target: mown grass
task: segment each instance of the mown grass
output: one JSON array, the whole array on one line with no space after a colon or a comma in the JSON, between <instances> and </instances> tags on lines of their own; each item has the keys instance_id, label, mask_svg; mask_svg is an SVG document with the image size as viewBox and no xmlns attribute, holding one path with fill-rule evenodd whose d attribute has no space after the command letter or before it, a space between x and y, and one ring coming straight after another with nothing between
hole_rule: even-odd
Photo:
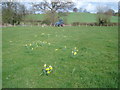
<instances>
[{"instance_id":1,"label":"mown grass","mask_svg":"<svg viewBox=\"0 0 120 90\"><path fill-rule=\"evenodd\" d=\"M67 17L66 18L68 24L72 24L74 22L86 22L84 23L88 22L88 23L92 22L96 22L96 14L88 13L69 13ZM24 18L27 20L32 20L30 19L35 20L43 20L44 18L44 14L38 14L34 15L29 15ZM112 16L111 18L111 22L116 22L117 24L118 20L118 17L116 16ZM76 18L75 19L75 17L76 17Z\"/></svg>"},{"instance_id":2,"label":"mown grass","mask_svg":"<svg viewBox=\"0 0 120 90\"><path fill-rule=\"evenodd\" d=\"M3 79L2 83L3 88L117 88L118 86L118 51L117 53L118 45L118 34L117 27L87 27L83 26L77 27L71 26L73 27L40 27L36 26L30 27L22 27L19 26L15 27L9 27L3 28L2 35L3 35L2 40L3 45L2 48L2 59L3 57L2 63L3 73L2 71ZM26 49L25 45L28 44L35 42L39 42L37 41L42 41L51 43L50 44L49 46L47 43L42 46L36 47L35 46L33 50L29 49ZM42 75L40 76L44 64L51 65L53 66L53 71L50 75L46 76L47 75ZM74 58L71 54L73 47L77 47L78 51L79 49L78 53ZM55 49L59 49L56 52ZM66 46L66 49L63 48Z\"/></svg>"}]
</instances>

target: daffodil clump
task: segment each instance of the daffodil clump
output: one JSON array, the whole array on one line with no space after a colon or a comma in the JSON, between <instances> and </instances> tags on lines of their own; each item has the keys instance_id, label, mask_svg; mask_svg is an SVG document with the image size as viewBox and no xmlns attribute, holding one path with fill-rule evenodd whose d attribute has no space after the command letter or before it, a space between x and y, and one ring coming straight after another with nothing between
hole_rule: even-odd
<instances>
[{"instance_id":1,"label":"daffodil clump","mask_svg":"<svg viewBox=\"0 0 120 90\"><path fill-rule=\"evenodd\" d=\"M33 50L34 48L34 44L32 43L28 44L27 44L24 46L28 49Z\"/></svg>"},{"instance_id":2,"label":"daffodil clump","mask_svg":"<svg viewBox=\"0 0 120 90\"><path fill-rule=\"evenodd\" d=\"M35 45L40 46L44 46L46 44L51 45L51 43L46 41L40 41L35 43L37 44Z\"/></svg>"},{"instance_id":3,"label":"daffodil clump","mask_svg":"<svg viewBox=\"0 0 120 90\"><path fill-rule=\"evenodd\" d=\"M77 55L78 51L76 47L72 50L72 54L73 56Z\"/></svg>"},{"instance_id":4,"label":"daffodil clump","mask_svg":"<svg viewBox=\"0 0 120 90\"><path fill-rule=\"evenodd\" d=\"M64 46L63 50L67 50L65 49L68 47Z\"/></svg>"},{"instance_id":5,"label":"daffodil clump","mask_svg":"<svg viewBox=\"0 0 120 90\"><path fill-rule=\"evenodd\" d=\"M56 51L58 51L57 47L55 50Z\"/></svg>"},{"instance_id":6,"label":"daffodil clump","mask_svg":"<svg viewBox=\"0 0 120 90\"><path fill-rule=\"evenodd\" d=\"M37 48L41 46L44 46L45 44L50 45L51 45L51 43L46 41L36 41L38 42L34 42L29 44L25 44L25 47L30 50L35 50L33 49Z\"/></svg>"},{"instance_id":7,"label":"daffodil clump","mask_svg":"<svg viewBox=\"0 0 120 90\"><path fill-rule=\"evenodd\" d=\"M52 72L53 68L50 64L48 67L45 63L44 65L44 69L42 71L44 72L42 73L48 75Z\"/></svg>"}]
</instances>

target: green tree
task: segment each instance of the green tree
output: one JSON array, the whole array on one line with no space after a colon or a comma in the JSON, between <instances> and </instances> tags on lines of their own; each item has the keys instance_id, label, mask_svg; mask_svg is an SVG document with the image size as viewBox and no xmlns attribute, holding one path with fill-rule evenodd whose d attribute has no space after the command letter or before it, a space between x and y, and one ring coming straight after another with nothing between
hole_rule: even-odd
<instances>
[{"instance_id":1,"label":"green tree","mask_svg":"<svg viewBox=\"0 0 120 90\"><path fill-rule=\"evenodd\" d=\"M78 10L75 6L75 8L73 8L73 12L78 12Z\"/></svg>"},{"instance_id":2,"label":"green tree","mask_svg":"<svg viewBox=\"0 0 120 90\"><path fill-rule=\"evenodd\" d=\"M12 25L16 25L15 24L17 25L18 23L19 25L22 20L22 18L27 14L25 13L26 9L25 6L19 3L15 2L2 2L2 23L8 23Z\"/></svg>"}]
</instances>

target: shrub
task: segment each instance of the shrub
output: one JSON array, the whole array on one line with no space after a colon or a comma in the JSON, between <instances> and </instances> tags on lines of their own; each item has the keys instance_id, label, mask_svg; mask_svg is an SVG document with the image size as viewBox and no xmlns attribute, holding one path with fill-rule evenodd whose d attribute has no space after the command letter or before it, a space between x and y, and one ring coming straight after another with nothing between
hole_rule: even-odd
<instances>
[{"instance_id":1,"label":"shrub","mask_svg":"<svg viewBox=\"0 0 120 90\"><path fill-rule=\"evenodd\" d=\"M43 24L50 25L51 23L52 22L48 19L44 19L46 20L43 20L41 24Z\"/></svg>"}]
</instances>

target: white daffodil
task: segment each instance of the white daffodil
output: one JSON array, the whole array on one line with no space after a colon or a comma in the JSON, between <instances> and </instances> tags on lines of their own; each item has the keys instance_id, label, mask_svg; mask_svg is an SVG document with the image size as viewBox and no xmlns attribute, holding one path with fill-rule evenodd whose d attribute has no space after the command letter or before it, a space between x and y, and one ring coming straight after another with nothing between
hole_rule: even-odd
<instances>
[{"instance_id":1,"label":"white daffodil","mask_svg":"<svg viewBox=\"0 0 120 90\"><path fill-rule=\"evenodd\" d=\"M46 64L44 64L45 69L46 68Z\"/></svg>"}]
</instances>

